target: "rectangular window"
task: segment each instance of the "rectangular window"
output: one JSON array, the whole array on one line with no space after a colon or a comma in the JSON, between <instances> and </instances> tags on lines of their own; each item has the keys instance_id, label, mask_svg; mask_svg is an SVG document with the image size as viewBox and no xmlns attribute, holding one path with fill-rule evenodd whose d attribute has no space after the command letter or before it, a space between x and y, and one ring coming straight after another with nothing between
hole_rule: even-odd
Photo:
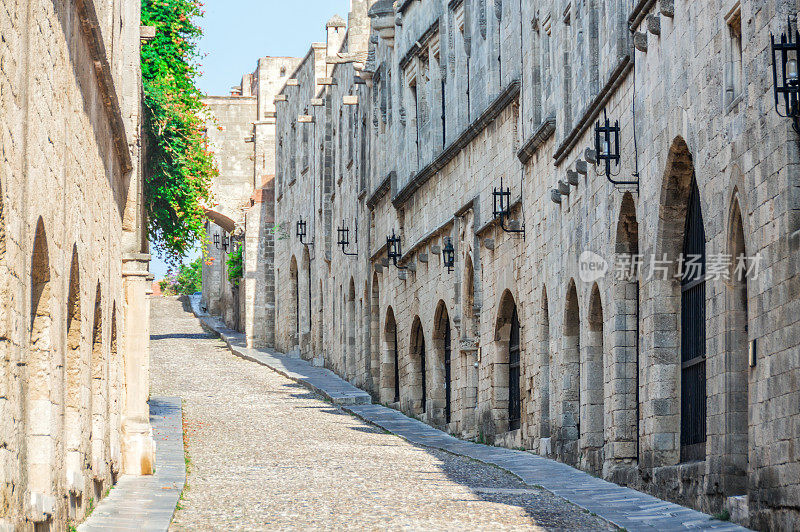
<instances>
[{"instance_id":1,"label":"rectangular window","mask_svg":"<svg viewBox=\"0 0 800 532\"><path fill-rule=\"evenodd\" d=\"M724 102L726 107L730 106L742 93L742 42L741 9L740 5L737 1L736 5L726 17L727 43L725 73L725 89Z\"/></svg>"}]
</instances>

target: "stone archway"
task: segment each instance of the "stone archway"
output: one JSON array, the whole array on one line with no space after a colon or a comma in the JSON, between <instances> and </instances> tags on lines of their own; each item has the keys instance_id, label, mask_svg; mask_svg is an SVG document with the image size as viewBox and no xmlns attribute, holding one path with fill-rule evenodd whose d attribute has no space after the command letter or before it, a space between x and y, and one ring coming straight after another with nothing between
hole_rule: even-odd
<instances>
[{"instance_id":1,"label":"stone archway","mask_svg":"<svg viewBox=\"0 0 800 532\"><path fill-rule=\"evenodd\" d=\"M103 310L102 290L98 281L94 305L94 315L92 333L91 356L91 458L91 467L94 484L94 494L95 500L99 500L103 495L103 484L107 474L108 458L107 454L109 405L108 400L108 362L106 358L104 343Z\"/></svg>"},{"instance_id":2,"label":"stone archway","mask_svg":"<svg viewBox=\"0 0 800 532\"><path fill-rule=\"evenodd\" d=\"M381 375L381 399L386 402L396 403L400 402L400 372L398 339L397 326L393 310L391 306L387 308L384 328L383 341L384 348L382 352Z\"/></svg>"},{"instance_id":3,"label":"stone archway","mask_svg":"<svg viewBox=\"0 0 800 532\"><path fill-rule=\"evenodd\" d=\"M581 373L581 425L582 429L581 440L581 451L584 468L598 474L602 472L604 456L605 434L605 402L604 339L604 318L602 302L598 285L595 283L592 287L588 310L588 323L587 340L582 350Z\"/></svg>"},{"instance_id":4,"label":"stone archway","mask_svg":"<svg viewBox=\"0 0 800 532\"><path fill-rule=\"evenodd\" d=\"M380 281L377 273L373 274L369 305L369 314L370 318L369 322L370 334L370 355L371 359L370 368L373 394L381 399L381 382L382 376L381 365L381 346L380 323Z\"/></svg>"},{"instance_id":5,"label":"stone archway","mask_svg":"<svg viewBox=\"0 0 800 532\"><path fill-rule=\"evenodd\" d=\"M357 356L358 356L357 349L356 322L357 318L355 300L355 288L354 279L351 277L349 284L345 313L346 312L345 324L346 329L345 362L346 379L352 383L355 379L358 365Z\"/></svg>"},{"instance_id":6,"label":"stone archway","mask_svg":"<svg viewBox=\"0 0 800 532\"><path fill-rule=\"evenodd\" d=\"M446 305L442 299L438 304L434 315L433 352L430 376L430 384L431 418L435 424L446 427L452 420L452 408L454 400L453 393L454 388L452 327Z\"/></svg>"},{"instance_id":7,"label":"stone archway","mask_svg":"<svg viewBox=\"0 0 800 532\"><path fill-rule=\"evenodd\" d=\"M539 377L538 381L539 395L539 404L540 414L539 416L540 438L550 438L551 434L551 388L550 384L551 374L550 326L550 320L549 305L546 286L542 290L539 329Z\"/></svg>"},{"instance_id":8,"label":"stone archway","mask_svg":"<svg viewBox=\"0 0 800 532\"><path fill-rule=\"evenodd\" d=\"M411 330L409 361L407 366L405 387L408 393L403 394L402 401L404 403L403 410L417 414L425 414L428 410L428 372L427 349L423 327L419 316L415 316Z\"/></svg>"},{"instance_id":9,"label":"stone archway","mask_svg":"<svg viewBox=\"0 0 800 532\"><path fill-rule=\"evenodd\" d=\"M685 141L678 136L670 147L661 192L655 254L658 260L667 262L670 266L665 274L655 273L648 284L649 315L654 318L649 345L656 358L648 367L647 383L640 402L650 410L644 416L651 419L648 430L649 448L639 453L646 467L668 465L705 458L706 423L705 325L706 321L704 277L694 270L695 283L690 279L680 279L681 256L705 253L705 239L699 186L696 180L692 156ZM654 319L659 315L678 316L677 320ZM656 449L654 442L657 437L660 441ZM674 446L668 445L669 440L675 442Z\"/></svg>"},{"instance_id":10,"label":"stone archway","mask_svg":"<svg viewBox=\"0 0 800 532\"><path fill-rule=\"evenodd\" d=\"M723 492L726 496L743 495L747 493L747 484L749 464L749 388L750 368L758 362L750 359L749 344L748 279L740 264L746 264L747 248L738 191L734 196L730 213L728 227L727 252L732 258L730 277L726 284L725 337L725 410Z\"/></svg>"},{"instance_id":11,"label":"stone archway","mask_svg":"<svg viewBox=\"0 0 800 532\"><path fill-rule=\"evenodd\" d=\"M578 445L581 435L581 392L580 385L581 379L580 356L581 334L579 305L575 282L571 279L568 284L566 295L564 313L562 348L562 354L559 366L559 373L561 377L561 395L556 452L560 460L570 464L577 464L578 456Z\"/></svg>"},{"instance_id":12,"label":"stone archway","mask_svg":"<svg viewBox=\"0 0 800 532\"><path fill-rule=\"evenodd\" d=\"M642 426L639 394L640 370L640 278L639 231L635 205L631 192L626 192L622 199L616 233L616 264L625 266L624 275L616 276L613 288L614 300L610 305L617 318L612 337L614 370L610 373L611 394L607 394L611 415L631 420L633 423L611 423L609 439L612 448L606 450L606 457L613 460L631 462L638 459L640 431Z\"/></svg>"},{"instance_id":13,"label":"stone archway","mask_svg":"<svg viewBox=\"0 0 800 532\"><path fill-rule=\"evenodd\" d=\"M292 336L289 342L289 348L292 349L299 345L300 335L300 294L298 264L295 257L292 256L290 264L290 296L287 307L287 314L289 318L291 326L290 330Z\"/></svg>"},{"instance_id":14,"label":"stone archway","mask_svg":"<svg viewBox=\"0 0 800 532\"><path fill-rule=\"evenodd\" d=\"M494 424L497 435L522 428L522 413L525 409L523 398L523 388L522 345L519 312L514 295L507 289L501 296L498 313L495 325L495 355L492 369L493 375L493 396ZM482 422L484 431L489 428L486 423Z\"/></svg>"},{"instance_id":15,"label":"stone archway","mask_svg":"<svg viewBox=\"0 0 800 532\"><path fill-rule=\"evenodd\" d=\"M25 428L27 475L27 498L51 498L55 496L53 475L57 443L53 430L61 410L56 392L56 380L52 336L52 289L49 247L43 220L39 218L33 243L31 266L30 316L29 321L30 332L28 354L26 362L27 375L23 390L25 401ZM31 520L37 523L47 522L53 516L45 515L31 515Z\"/></svg>"},{"instance_id":16,"label":"stone archway","mask_svg":"<svg viewBox=\"0 0 800 532\"><path fill-rule=\"evenodd\" d=\"M64 443L66 450L66 471L70 518L77 518L83 504L84 477L83 472L88 453L86 447L90 433L89 416L82 401L91 387L91 375L87 368L88 364L84 357L83 343L80 272L78 252L76 244L73 249L70 271L66 316L67 344L65 362L65 384Z\"/></svg>"}]
</instances>

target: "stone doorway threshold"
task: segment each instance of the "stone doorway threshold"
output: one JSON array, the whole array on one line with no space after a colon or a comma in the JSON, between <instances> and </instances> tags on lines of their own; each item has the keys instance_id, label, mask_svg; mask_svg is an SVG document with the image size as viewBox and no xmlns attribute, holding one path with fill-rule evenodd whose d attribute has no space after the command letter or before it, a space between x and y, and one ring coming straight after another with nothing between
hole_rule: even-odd
<instances>
[{"instance_id":1,"label":"stone doorway threshold","mask_svg":"<svg viewBox=\"0 0 800 532\"><path fill-rule=\"evenodd\" d=\"M706 514L592 476L565 464L527 452L479 444L459 439L385 406L372 404L371 396L342 379L330 370L316 366L295 356L287 356L270 349L247 349L245 336L226 327L222 321L201 311L199 295L189 296L194 314L206 328L219 335L234 355L265 366L305 386L351 414L417 445L438 449L498 467L516 476L528 485L540 487L621 528L630 531L657 531L661 532L694 530L743 531L749 530L730 522L716 520Z\"/></svg>"}]
</instances>

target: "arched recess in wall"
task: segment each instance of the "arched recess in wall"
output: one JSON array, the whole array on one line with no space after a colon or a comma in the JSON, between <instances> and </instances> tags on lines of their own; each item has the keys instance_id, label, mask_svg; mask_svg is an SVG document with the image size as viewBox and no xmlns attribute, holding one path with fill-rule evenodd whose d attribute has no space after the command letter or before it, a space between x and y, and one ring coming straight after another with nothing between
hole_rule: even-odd
<instances>
[{"instance_id":1,"label":"arched recess in wall","mask_svg":"<svg viewBox=\"0 0 800 532\"><path fill-rule=\"evenodd\" d=\"M357 318L355 300L355 285L354 280L351 276L349 284L347 300L346 313L346 367L347 379L351 381L355 378L357 372L358 362L358 356L356 330L356 322Z\"/></svg>"},{"instance_id":2,"label":"arched recess in wall","mask_svg":"<svg viewBox=\"0 0 800 532\"><path fill-rule=\"evenodd\" d=\"M522 366L520 328L518 309L514 298L510 291L506 290L501 297L495 329L495 345L496 355L493 369L495 386L494 410L501 416L495 421L498 433L521 428L524 408L522 397ZM502 383L506 383L506 387L502 388Z\"/></svg>"},{"instance_id":3,"label":"arched recess in wall","mask_svg":"<svg viewBox=\"0 0 800 532\"><path fill-rule=\"evenodd\" d=\"M64 424L65 434L67 478L68 483L83 477L78 475L82 472L85 461L84 434L88 434L88 414L83 410L82 399L90 388L90 374L85 369L82 341L82 319L80 273L78 252L75 244L72 255L66 316L67 344L65 367L65 420ZM68 485L71 492L84 489L82 485L77 486ZM71 506L77 501L71 500Z\"/></svg>"},{"instance_id":4,"label":"arched recess in wall","mask_svg":"<svg viewBox=\"0 0 800 532\"><path fill-rule=\"evenodd\" d=\"M728 253L732 258L731 274L726 287L726 349L725 388L726 416L725 453L727 465L723 489L725 496L742 495L747 493L747 485L749 442L749 379L750 367L756 360L750 360L749 345L748 291L746 269L748 256L741 210L738 193L735 193L729 218L728 239Z\"/></svg>"},{"instance_id":5,"label":"arched recess in wall","mask_svg":"<svg viewBox=\"0 0 800 532\"><path fill-rule=\"evenodd\" d=\"M119 356L118 343L118 320L116 301L112 308L110 333L108 393L110 406L109 427L109 434L110 462L113 479L118 474L121 464L121 445L120 440L121 418L121 395L124 388L124 370L122 357Z\"/></svg>"},{"instance_id":6,"label":"arched recess in wall","mask_svg":"<svg viewBox=\"0 0 800 532\"><path fill-rule=\"evenodd\" d=\"M395 403L400 402L399 352L397 326L393 310L390 305L386 312L383 340L384 344L383 357L381 367L381 396L382 400Z\"/></svg>"},{"instance_id":7,"label":"arched recess in wall","mask_svg":"<svg viewBox=\"0 0 800 532\"><path fill-rule=\"evenodd\" d=\"M302 272L303 284L302 291L304 296L299 303L300 303L302 326L303 333L310 333L312 325L312 301L312 279L310 261L310 257L308 247L305 247L302 255ZM305 337L309 340L311 338Z\"/></svg>"},{"instance_id":8,"label":"arched recess in wall","mask_svg":"<svg viewBox=\"0 0 800 532\"><path fill-rule=\"evenodd\" d=\"M612 412L623 412L622 418L634 420L631 424L614 424L614 442L629 442L634 445L615 445L614 452L616 460L638 459L638 445L641 427L641 419L639 391L640 373L640 274L639 261L638 224L633 196L630 192L626 192L622 199L616 235L616 264L625 265L625 271L621 278L616 278L614 286L614 310L617 316L613 339L615 358L613 362L615 369L611 374L612 388L615 392L612 399Z\"/></svg>"},{"instance_id":9,"label":"arched recess in wall","mask_svg":"<svg viewBox=\"0 0 800 532\"><path fill-rule=\"evenodd\" d=\"M441 425L445 425L451 422L453 398L452 331L448 312L444 301L440 300L437 306L434 316L434 323L433 344L434 352L430 384L433 421Z\"/></svg>"},{"instance_id":10,"label":"arched recess in wall","mask_svg":"<svg viewBox=\"0 0 800 532\"><path fill-rule=\"evenodd\" d=\"M382 384L381 385L382 373L380 322L380 282L377 272L374 272L372 280L370 303L370 351L371 363L370 367L373 386L373 391L380 399Z\"/></svg>"},{"instance_id":11,"label":"arched recess in wall","mask_svg":"<svg viewBox=\"0 0 800 532\"><path fill-rule=\"evenodd\" d=\"M602 471L604 443L605 413L604 401L605 397L604 346L604 317L601 296L596 282L592 287L588 310L588 331L581 370L582 384L581 426L583 430L581 445L584 458L589 469L598 473Z\"/></svg>"},{"instance_id":12,"label":"arched recess in wall","mask_svg":"<svg viewBox=\"0 0 800 532\"><path fill-rule=\"evenodd\" d=\"M96 290L92 336L91 369L91 448L92 456L91 467L94 481L95 495L97 501L103 494L102 485L107 473L107 444L109 407L108 402L108 365L105 354L103 336L102 290L99 281Z\"/></svg>"},{"instance_id":13,"label":"arched recess in wall","mask_svg":"<svg viewBox=\"0 0 800 532\"><path fill-rule=\"evenodd\" d=\"M48 242L43 220L39 218L34 239L31 265L30 326L29 353L27 363L28 378L25 396L28 492L44 495L53 495L53 482L54 458L56 451L56 440L53 433L53 428L60 411L55 391L56 377L54 373L53 350L51 335L52 321L52 289Z\"/></svg>"},{"instance_id":14,"label":"arched recess in wall","mask_svg":"<svg viewBox=\"0 0 800 532\"><path fill-rule=\"evenodd\" d=\"M674 411L680 411L679 449L660 451L664 455L654 463L674 463L676 458L683 462L706 459L706 297L705 274L705 235L699 189L695 175L692 156L685 141L679 137L674 140L669 152L661 194L655 257L666 257L673 265L672 275L664 276L656 275L650 283L652 293L659 294L659 313L679 316L679 324L672 320L654 320L653 347L668 352L681 353L672 360L664 360L661 365L662 372L672 365L680 392L677 397L671 394L668 387L663 387L665 396L656 395L660 392L652 388L648 390L648 403L669 401L674 407ZM673 416L655 414L654 419L654 431L665 435L674 432ZM684 268L685 275L676 275L675 265L681 264L680 257L695 257L693 268ZM664 338L680 338L679 346L664 344Z\"/></svg>"},{"instance_id":15,"label":"arched recess in wall","mask_svg":"<svg viewBox=\"0 0 800 532\"><path fill-rule=\"evenodd\" d=\"M561 459L569 463L575 463L577 459L577 443L581 435L581 413L580 408L581 402L580 337L580 316L577 292L574 280L570 279L566 293L563 328L563 341L562 358L560 372L563 389L561 403L559 440Z\"/></svg>"},{"instance_id":16,"label":"arched recess in wall","mask_svg":"<svg viewBox=\"0 0 800 532\"><path fill-rule=\"evenodd\" d=\"M475 317L474 298L474 270L471 255L467 254L465 257L464 278L462 286L464 291L462 299L463 303L462 307L463 311L463 336L470 339L478 337Z\"/></svg>"},{"instance_id":17,"label":"arched recess in wall","mask_svg":"<svg viewBox=\"0 0 800 532\"><path fill-rule=\"evenodd\" d=\"M428 396L427 353L424 331L419 316L415 316L411 330L410 349L410 358L409 371L406 379L408 388L407 399L410 403L403 409L416 413L425 413L427 409Z\"/></svg>"},{"instance_id":18,"label":"arched recess in wall","mask_svg":"<svg viewBox=\"0 0 800 532\"><path fill-rule=\"evenodd\" d=\"M540 323L539 324L539 366L540 376L539 381L540 405L540 438L549 438L551 434L550 417L550 404L551 400L550 383L551 370L550 335L550 322L549 305L546 287L542 288Z\"/></svg>"},{"instance_id":19,"label":"arched recess in wall","mask_svg":"<svg viewBox=\"0 0 800 532\"><path fill-rule=\"evenodd\" d=\"M293 348L299 344L300 332L300 308L299 304L300 300L298 267L296 259L293 255L290 264L290 296L287 311L290 320L292 337L289 348Z\"/></svg>"},{"instance_id":20,"label":"arched recess in wall","mask_svg":"<svg viewBox=\"0 0 800 532\"><path fill-rule=\"evenodd\" d=\"M324 333L325 326L324 313L324 287L321 279L319 282L319 290L318 294L319 300L318 314L317 331L317 345L315 351L320 353L324 356L325 352Z\"/></svg>"}]
</instances>

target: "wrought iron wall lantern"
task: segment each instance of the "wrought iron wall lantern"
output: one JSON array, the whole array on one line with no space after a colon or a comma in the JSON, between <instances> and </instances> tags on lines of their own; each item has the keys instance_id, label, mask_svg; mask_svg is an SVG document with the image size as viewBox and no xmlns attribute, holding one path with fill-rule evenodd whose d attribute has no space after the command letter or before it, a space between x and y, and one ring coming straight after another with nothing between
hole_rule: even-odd
<instances>
[{"instance_id":1,"label":"wrought iron wall lantern","mask_svg":"<svg viewBox=\"0 0 800 532\"><path fill-rule=\"evenodd\" d=\"M614 177L619 175L620 153L620 128L618 120L611 124L604 108L603 115L603 121L596 122L595 129L595 151L596 155L595 166L603 165L598 173L607 177L608 181L615 185L632 185L639 186L638 171L634 176L638 179L632 180L615 180ZM611 169L613 164L616 172Z\"/></svg>"},{"instance_id":2,"label":"wrought iron wall lantern","mask_svg":"<svg viewBox=\"0 0 800 532\"><path fill-rule=\"evenodd\" d=\"M455 250L452 241L451 237L446 237L444 241L444 245L442 251L443 265L448 269L448 273L453 272L455 260Z\"/></svg>"},{"instance_id":3,"label":"wrought iron wall lantern","mask_svg":"<svg viewBox=\"0 0 800 532\"><path fill-rule=\"evenodd\" d=\"M227 252L228 250L229 245L230 241L228 236L227 233L223 233L222 240L222 247L223 251Z\"/></svg>"},{"instance_id":4,"label":"wrought iron wall lantern","mask_svg":"<svg viewBox=\"0 0 800 532\"><path fill-rule=\"evenodd\" d=\"M387 257L393 264L397 269L404 270L408 268L399 266L398 267L398 262L402 255L401 244L400 237L396 236L393 229L392 235L386 239L387 243Z\"/></svg>"},{"instance_id":5,"label":"wrought iron wall lantern","mask_svg":"<svg viewBox=\"0 0 800 532\"><path fill-rule=\"evenodd\" d=\"M782 117L791 118L796 132L800 133L800 78L798 72L798 60L800 60L800 34L796 26L793 30L791 19L788 18L788 31L781 35L780 41L776 42L775 36L771 34L772 63L776 112Z\"/></svg>"},{"instance_id":6,"label":"wrought iron wall lantern","mask_svg":"<svg viewBox=\"0 0 800 532\"><path fill-rule=\"evenodd\" d=\"M511 218L511 195L510 188L504 188L502 176L499 189L495 187L493 190L493 219L499 219L499 223L502 230L507 233L522 233L524 238L525 230L524 224L521 228L511 228L506 226L506 220Z\"/></svg>"},{"instance_id":7,"label":"wrought iron wall lantern","mask_svg":"<svg viewBox=\"0 0 800 532\"><path fill-rule=\"evenodd\" d=\"M301 243L305 245L313 245L313 242L307 242L304 240L307 235L307 223L301 216L296 225L296 235Z\"/></svg>"},{"instance_id":8,"label":"wrought iron wall lantern","mask_svg":"<svg viewBox=\"0 0 800 532\"><path fill-rule=\"evenodd\" d=\"M216 249L220 249L220 235L218 234L214 234L213 237L213 242L216 248Z\"/></svg>"},{"instance_id":9,"label":"wrought iron wall lantern","mask_svg":"<svg viewBox=\"0 0 800 532\"><path fill-rule=\"evenodd\" d=\"M359 253L351 253L346 250L349 246L349 228L345 227L337 227L338 240L337 244L341 247L343 254L347 256L357 256ZM356 233L356 244L357 242L357 231Z\"/></svg>"}]
</instances>

